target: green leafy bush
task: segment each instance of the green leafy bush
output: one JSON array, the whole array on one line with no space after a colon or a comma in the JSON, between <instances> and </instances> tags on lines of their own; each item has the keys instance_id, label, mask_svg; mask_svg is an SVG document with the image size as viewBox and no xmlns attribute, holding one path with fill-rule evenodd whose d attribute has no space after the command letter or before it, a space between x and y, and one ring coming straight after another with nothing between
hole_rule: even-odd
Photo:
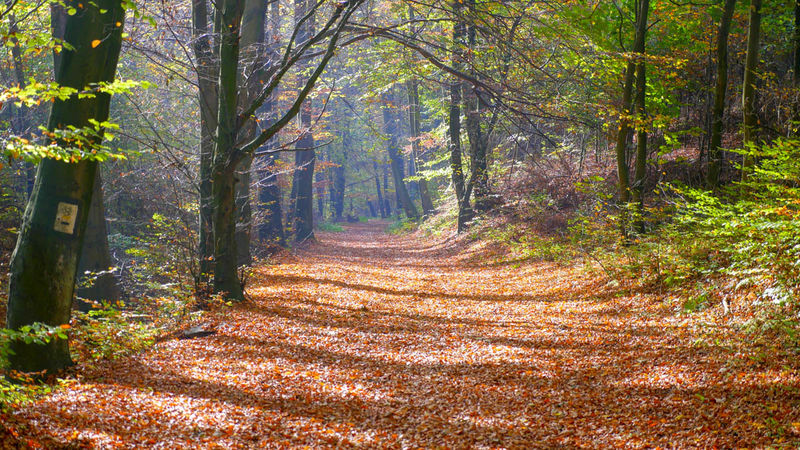
<instances>
[{"instance_id":1,"label":"green leafy bush","mask_svg":"<svg viewBox=\"0 0 800 450\"><path fill-rule=\"evenodd\" d=\"M30 344L45 344L54 339L66 339L69 326L50 326L40 323L22 326L19 330L0 329L0 375L7 374L9 358L13 353L10 347L12 342L21 341ZM29 400L37 394L49 392L51 387L34 382L33 378L23 376L22 374L15 373L10 377L17 381L12 381L4 376L0 376L0 411L17 406Z\"/></svg>"},{"instance_id":2,"label":"green leafy bush","mask_svg":"<svg viewBox=\"0 0 800 450\"><path fill-rule=\"evenodd\" d=\"M405 218L407 219L400 219L394 222L387 227L387 232L394 234L401 234L410 232L414 231L417 227L417 222L413 219Z\"/></svg>"}]
</instances>

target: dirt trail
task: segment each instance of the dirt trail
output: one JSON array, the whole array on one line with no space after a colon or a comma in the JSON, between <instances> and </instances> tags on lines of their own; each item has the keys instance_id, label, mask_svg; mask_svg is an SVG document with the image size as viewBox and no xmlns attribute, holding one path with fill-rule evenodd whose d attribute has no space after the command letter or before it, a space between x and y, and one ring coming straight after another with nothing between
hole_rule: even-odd
<instances>
[{"instance_id":1,"label":"dirt trail","mask_svg":"<svg viewBox=\"0 0 800 450\"><path fill-rule=\"evenodd\" d=\"M167 341L142 354L87 369L80 380L16 414L18 420L29 425L28 437L52 447L54 442L91 446L170 447L331 447L410 448L429 447L468 448L637 447L754 447L798 440L798 371L778 361L750 359L742 340L713 315L687 319L662 299L607 288L604 281L575 269L546 264L500 265L473 255L471 263L444 243L386 235L382 223L349 225L344 233L318 233L318 242L281 263L258 268L249 285L252 302L216 313L219 334L201 339Z\"/></svg>"}]
</instances>

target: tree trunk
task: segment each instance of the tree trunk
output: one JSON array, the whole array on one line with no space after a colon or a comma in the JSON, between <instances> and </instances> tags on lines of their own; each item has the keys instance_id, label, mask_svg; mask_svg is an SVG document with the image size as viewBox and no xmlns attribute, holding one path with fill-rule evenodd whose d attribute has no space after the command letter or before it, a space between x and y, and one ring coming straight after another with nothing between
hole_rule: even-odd
<instances>
[{"instance_id":1,"label":"tree trunk","mask_svg":"<svg viewBox=\"0 0 800 450\"><path fill-rule=\"evenodd\" d=\"M470 151L471 171L468 185L464 200L465 205L469 205L471 192L474 196L474 209L478 211L484 211L488 209L487 200L489 195L487 161L487 138L484 134L481 125L481 113L479 107L478 96L475 86L466 86L465 101L466 117L465 124L470 144ZM467 55L469 66L468 70L472 76L477 77L473 60L476 49L476 33L475 26L468 26L467 31L467 42L468 46ZM466 0L470 15L474 14L475 0Z\"/></svg>"},{"instance_id":2,"label":"tree trunk","mask_svg":"<svg viewBox=\"0 0 800 450\"><path fill-rule=\"evenodd\" d=\"M316 188L316 192L317 206L316 216L319 220L324 221L325 215L325 206L324 202L325 194L324 190L325 180L325 176L326 174L322 171L315 171L315 178L314 183ZM321 152L318 157L319 161L323 163L325 162L325 152Z\"/></svg>"},{"instance_id":3,"label":"tree trunk","mask_svg":"<svg viewBox=\"0 0 800 450\"><path fill-rule=\"evenodd\" d=\"M752 0L750 9L746 59L743 83L744 146L754 142L758 119L755 109L756 77L756 68L758 63L759 57L761 10L762 0ZM754 160L752 156L745 154L742 167L743 173L743 178L747 179L747 173L754 164Z\"/></svg>"},{"instance_id":4,"label":"tree trunk","mask_svg":"<svg viewBox=\"0 0 800 450\"><path fill-rule=\"evenodd\" d=\"M795 88L800 87L800 0L796 0L794 8L794 29L793 44L794 48L793 57L793 83Z\"/></svg>"},{"instance_id":5,"label":"tree trunk","mask_svg":"<svg viewBox=\"0 0 800 450\"><path fill-rule=\"evenodd\" d=\"M301 115L301 122L306 130L296 146L295 159L296 168L294 173L293 188L296 192L293 217L295 242L302 242L309 239L313 239L313 185L315 162L314 140L313 135L305 126L311 127L311 105L307 102Z\"/></svg>"},{"instance_id":6,"label":"tree trunk","mask_svg":"<svg viewBox=\"0 0 800 450\"><path fill-rule=\"evenodd\" d=\"M314 147L314 138L311 131L312 107L311 99L307 99L303 105L299 115L302 134L296 145L295 162L296 166L293 179L293 190L295 194L292 219L295 237L295 242L302 242L308 239L313 239L313 190L314 170L316 158ZM296 35L298 44L305 42L314 34L314 21L312 16L304 24L300 25ZM306 15L311 7L309 0L295 0L295 22L299 23L300 19ZM301 73L305 66L304 64L299 64L298 68Z\"/></svg>"},{"instance_id":7,"label":"tree trunk","mask_svg":"<svg viewBox=\"0 0 800 450\"><path fill-rule=\"evenodd\" d=\"M386 217L392 217L392 209L391 204L390 197L388 193L389 175L390 171L389 164L385 163L383 165L383 193L384 205L386 212Z\"/></svg>"},{"instance_id":8,"label":"tree trunk","mask_svg":"<svg viewBox=\"0 0 800 450\"><path fill-rule=\"evenodd\" d=\"M267 154L265 168L261 173L259 184L259 204L264 216L259 227L259 240L270 245L285 246L286 242L285 230L283 224L282 198L277 176L276 156ZM278 53L280 26L280 3L276 1L271 4L269 15L269 36L267 44L271 58L277 59ZM278 119L274 104L278 93L274 92L271 97L264 103L262 112L266 113L274 121ZM274 138L265 145L265 149L275 149Z\"/></svg>"},{"instance_id":9,"label":"tree trunk","mask_svg":"<svg viewBox=\"0 0 800 450\"><path fill-rule=\"evenodd\" d=\"M636 217L634 223L636 230L641 233L645 232L644 217L644 185L647 163L647 129L645 124L646 114L646 71L645 48L643 44L639 50L640 59L636 65L637 91L635 103L637 119L639 123L637 131L637 146L633 185L632 186L632 197L636 210ZM649 0L641 0L638 13L640 17L638 22L637 35L646 33L646 28L649 9ZM644 35L641 40L644 42Z\"/></svg>"},{"instance_id":10,"label":"tree trunk","mask_svg":"<svg viewBox=\"0 0 800 450\"><path fill-rule=\"evenodd\" d=\"M240 55L242 74L240 80L239 111L249 107L258 94L266 78L263 65L268 61L265 49L265 34L268 2L264 0L245 0L245 10L242 22L240 43L241 49ZM250 240L252 223L251 186L251 172L253 160L252 155L247 155L242 159L237 170L236 197L237 216L236 233L237 259L239 265L248 265L252 263L252 256L250 252ZM240 141L248 142L255 138L257 134L256 122L250 119L240 130Z\"/></svg>"},{"instance_id":11,"label":"tree trunk","mask_svg":"<svg viewBox=\"0 0 800 450\"><path fill-rule=\"evenodd\" d=\"M85 161L70 164L45 158L41 164L10 264L9 293L6 327L14 329L37 322L57 326L69 323L78 262L86 228L97 166L97 162ZM64 6L53 7L53 24L63 23L63 40L73 48L64 49L58 58L55 71L57 84L81 90L92 83L113 81L121 47L121 36L125 10L120 2L113 0L100 0L86 4L73 0L67 0ZM53 102L48 125L49 130L62 129L71 126L81 128L90 125L89 120L107 121L111 96L99 93L94 98L80 98L76 94L64 100L57 99ZM12 342L11 369L25 371L58 370L71 364L67 340L55 339L44 346L19 342ZM74 8L81 13L65 15L66 8ZM103 37L99 45L92 42Z\"/></svg>"},{"instance_id":12,"label":"tree trunk","mask_svg":"<svg viewBox=\"0 0 800 450\"><path fill-rule=\"evenodd\" d=\"M377 162L373 161L373 164L375 172L375 179L377 195L378 209L379 209L381 218L387 218L388 214L385 207L381 186L380 179Z\"/></svg>"},{"instance_id":13,"label":"tree trunk","mask_svg":"<svg viewBox=\"0 0 800 450\"><path fill-rule=\"evenodd\" d=\"M723 127L723 119L728 79L728 40L731 23L737 0L725 0L723 12L719 27L717 42L717 74L715 90L715 97L712 111L708 169L706 179L709 188L716 188L719 182L719 177L721 166L721 147Z\"/></svg>"},{"instance_id":14,"label":"tree trunk","mask_svg":"<svg viewBox=\"0 0 800 450\"><path fill-rule=\"evenodd\" d=\"M219 62L219 82L216 141L213 172L212 197L214 208L214 291L232 300L244 300L244 294L237 272L238 263L235 234L236 228L236 170L242 158L236 147L238 128L237 119L239 59L239 40L243 6L241 0L223 0L221 6L221 15Z\"/></svg>"},{"instance_id":15,"label":"tree trunk","mask_svg":"<svg viewBox=\"0 0 800 450\"><path fill-rule=\"evenodd\" d=\"M280 246L285 246L285 237L282 219L281 200L280 189L277 183L275 160L273 155L267 156L266 168L261 172L261 176L259 192L259 203L260 207L264 212L264 217L259 226L259 239L263 242Z\"/></svg>"},{"instance_id":16,"label":"tree trunk","mask_svg":"<svg viewBox=\"0 0 800 450\"><path fill-rule=\"evenodd\" d=\"M199 280L204 283L208 283L213 272L214 241L213 236L213 222L214 207L212 199L212 175L213 169L214 135L216 128L218 101L218 70L209 35L207 4L206 0L192 0L192 46L196 61L198 84L198 97L200 108L200 134L199 207L199 234L198 239L199 273Z\"/></svg>"},{"instance_id":17,"label":"tree trunk","mask_svg":"<svg viewBox=\"0 0 800 450\"><path fill-rule=\"evenodd\" d=\"M399 152L398 141L398 119L395 110L394 97L390 89L389 93L383 94L383 104L382 108L384 125L384 131L388 137L387 146L387 150L389 155L395 189L399 205L403 210L407 217L415 219L419 217L417 210L410 197L404 181L403 166L402 158Z\"/></svg>"},{"instance_id":18,"label":"tree trunk","mask_svg":"<svg viewBox=\"0 0 800 450\"><path fill-rule=\"evenodd\" d=\"M344 202L344 198L346 182L346 173L344 163L334 169L333 189L332 191L334 195L333 201L334 217L337 222L343 220Z\"/></svg>"},{"instance_id":19,"label":"tree trunk","mask_svg":"<svg viewBox=\"0 0 800 450\"><path fill-rule=\"evenodd\" d=\"M450 84L449 132L450 146L450 156L451 174L458 208L457 229L458 233L462 233L473 216L466 194L463 167L460 135L461 131L461 112L460 108L463 83L459 79L454 77ZM452 65L459 71L463 65L463 47L466 28L461 17L462 0L455 0L453 4L453 10L456 17L453 27L452 40Z\"/></svg>"},{"instance_id":20,"label":"tree trunk","mask_svg":"<svg viewBox=\"0 0 800 450\"><path fill-rule=\"evenodd\" d=\"M647 28L646 14L637 14L636 29L633 52L626 67L619 126L616 144L616 155L618 175L618 191L622 208L621 212L620 225L623 236L627 236L629 223L628 210L630 199L630 182L627 147L632 121L632 113L631 108L635 75L638 60L644 57L645 36Z\"/></svg>"},{"instance_id":21,"label":"tree trunk","mask_svg":"<svg viewBox=\"0 0 800 450\"><path fill-rule=\"evenodd\" d=\"M99 169L96 172L85 237L78 266L78 281L88 273L92 283L88 286L78 286L77 297L95 302L109 301L114 302L119 300L121 294L119 285L116 277L110 270L113 264L110 253L103 197L102 182ZM79 307L84 311L88 311L90 304L85 302L79 302Z\"/></svg>"},{"instance_id":22,"label":"tree trunk","mask_svg":"<svg viewBox=\"0 0 800 450\"><path fill-rule=\"evenodd\" d=\"M419 140L420 136L421 118L419 94L419 84L415 77L407 82L407 86L409 102L409 120L411 131L411 136L412 154L411 160L415 167L419 164L420 158ZM423 177L417 183L424 215L429 215L435 212L427 182Z\"/></svg>"}]
</instances>

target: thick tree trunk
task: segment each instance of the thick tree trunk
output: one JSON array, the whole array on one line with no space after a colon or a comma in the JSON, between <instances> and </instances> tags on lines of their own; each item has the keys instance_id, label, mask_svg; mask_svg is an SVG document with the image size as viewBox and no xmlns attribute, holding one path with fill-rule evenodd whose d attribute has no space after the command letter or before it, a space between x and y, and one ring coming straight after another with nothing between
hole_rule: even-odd
<instances>
[{"instance_id":1,"label":"thick tree trunk","mask_svg":"<svg viewBox=\"0 0 800 450\"><path fill-rule=\"evenodd\" d=\"M711 120L711 132L709 148L708 169L706 179L707 185L713 189L718 185L721 166L723 119L728 79L728 40L731 23L737 0L725 0L722 18L720 22L717 40L717 72L714 101Z\"/></svg>"},{"instance_id":2,"label":"thick tree trunk","mask_svg":"<svg viewBox=\"0 0 800 450\"><path fill-rule=\"evenodd\" d=\"M239 111L249 107L258 94L266 78L263 66L266 62L265 31L266 27L268 2L264 0L244 0L244 13L241 26L240 55L242 73L240 78ZM237 167L236 200L237 215L236 234L237 258L239 265L249 265L252 261L250 246L252 222L251 187L251 172L253 160L252 155L245 155ZM249 119L239 131L240 135L239 141L248 142L254 139L257 134L256 122Z\"/></svg>"},{"instance_id":3,"label":"thick tree trunk","mask_svg":"<svg viewBox=\"0 0 800 450\"><path fill-rule=\"evenodd\" d=\"M411 160L414 166L418 166L421 158L419 140L421 133L421 118L419 94L419 84L415 77L407 82L407 87L409 102L409 120L411 131L411 135L412 155ZM424 215L429 215L435 212L427 182L423 177L417 183Z\"/></svg>"},{"instance_id":4,"label":"thick tree trunk","mask_svg":"<svg viewBox=\"0 0 800 450\"><path fill-rule=\"evenodd\" d=\"M198 238L199 280L204 283L209 283L213 270L214 243L213 236L213 221L214 207L212 199L212 183L214 140L216 126L218 103L218 69L209 34L208 24L209 20L206 0L192 0L192 46L196 61L198 84L198 97L200 109L200 138L199 201L199 234Z\"/></svg>"},{"instance_id":5,"label":"thick tree trunk","mask_svg":"<svg viewBox=\"0 0 800 450\"><path fill-rule=\"evenodd\" d=\"M219 98L217 116L216 144L214 154L212 197L214 208L214 291L232 300L244 300L244 294L237 272L238 263L235 234L236 228L236 170L242 158L236 147L238 128L237 118L239 59L239 37L243 6L241 0L224 0L221 5L221 16L219 62Z\"/></svg>"},{"instance_id":6,"label":"thick tree trunk","mask_svg":"<svg viewBox=\"0 0 800 450\"><path fill-rule=\"evenodd\" d=\"M113 302L120 299L121 293L117 278L110 270L113 264L110 253L102 187L102 182L99 169L96 172L85 237L78 266L78 281L87 276L92 280L88 286L78 286L77 297L95 302L109 301ZM79 307L85 311L89 309L90 304L85 302L79 302Z\"/></svg>"},{"instance_id":7,"label":"thick tree trunk","mask_svg":"<svg viewBox=\"0 0 800 450\"><path fill-rule=\"evenodd\" d=\"M403 166L402 158L399 152L398 141L398 118L395 112L394 95L390 92L383 95L383 104L382 108L384 125L384 131L388 137L387 146L387 150L389 155L395 189L399 205L403 210L407 217L415 219L419 217L417 210L410 197L404 181Z\"/></svg>"},{"instance_id":8,"label":"thick tree trunk","mask_svg":"<svg viewBox=\"0 0 800 450\"><path fill-rule=\"evenodd\" d=\"M85 161L69 164L49 159L42 161L10 264L9 293L6 327L14 329L37 322L57 326L69 323L78 262L86 227L97 166L96 162ZM67 0L64 6L78 10L78 14L66 15L63 7L54 7L54 33L60 34L56 24L64 24L63 39L73 48L63 50L56 61L56 83L81 90L92 83L113 81L121 47L121 36L125 10L117 0L100 0L90 3ZM65 100L57 99L53 102L48 125L49 130L62 129L71 126L81 128L90 125L89 120L104 121L108 119L110 95L98 94L93 98L80 98L74 95ZM25 371L57 370L71 364L68 341L56 339L43 346L18 342L12 343L11 369ZM102 37L99 45L92 42Z\"/></svg>"},{"instance_id":9,"label":"thick tree trunk","mask_svg":"<svg viewBox=\"0 0 800 450\"><path fill-rule=\"evenodd\" d=\"M743 83L743 98L742 96L744 122L743 126L744 134L744 144L747 145L754 142L758 121L755 105L756 83L757 79L756 68L758 64L759 56L761 13L762 0L752 0L750 9L746 59ZM747 178L747 173L754 164L754 160L752 156L746 154L743 163L743 178Z\"/></svg>"}]
</instances>

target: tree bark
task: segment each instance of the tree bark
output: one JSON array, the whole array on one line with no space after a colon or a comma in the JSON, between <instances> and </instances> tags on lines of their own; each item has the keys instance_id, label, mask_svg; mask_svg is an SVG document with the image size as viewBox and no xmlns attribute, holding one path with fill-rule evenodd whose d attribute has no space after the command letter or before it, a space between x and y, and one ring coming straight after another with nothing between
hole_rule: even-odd
<instances>
[{"instance_id":1,"label":"tree bark","mask_svg":"<svg viewBox=\"0 0 800 450\"><path fill-rule=\"evenodd\" d=\"M111 271L113 263L110 253L107 226L105 215L104 201L100 171L96 172L85 237L78 266L78 281L88 273L93 282L88 286L79 286L77 293L78 297L95 302L107 301L112 302L120 300L121 293L117 278ZM79 301L78 306L85 311L89 310L90 304Z\"/></svg>"},{"instance_id":2,"label":"tree bark","mask_svg":"<svg viewBox=\"0 0 800 450\"><path fill-rule=\"evenodd\" d=\"M450 83L450 100L449 115L450 163L452 180L458 209L457 232L460 233L464 231L468 222L472 219L472 213L466 193L463 169L461 142L460 136L461 132L461 121L462 81L454 77ZM455 18L452 35L452 65L459 71L463 66L463 50L466 28L461 16L462 0L454 0L453 5L453 11Z\"/></svg>"},{"instance_id":3,"label":"tree bark","mask_svg":"<svg viewBox=\"0 0 800 450\"><path fill-rule=\"evenodd\" d=\"M267 62L266 46L265 42L268 1L264 0L244 0L245 4L241 28L240 47L240 65L242 72L240 79L239 110L247 109L257 96L266 78L264 66ZM250 240L252 224L251 188L252 180L251 174L253 159L253 155L249 154L244 156L237 169L236 198L237 217L236 232L237 260L239 265L249 265L252 261L252 256L250 252ZM255 120L247 120L240 130L239 142L249 142L258 135Z\"/></svg>"},{"instance_id":4,"label":"tree bark","mask_svg":"<svg viewBox=\"0 0 800 450\"><path fill-rule=\"evenodd\" d=\"M243 6L241 0L222 0L220 13L221 19L219 57L219 81L216 140L214 152L212 194L214 209L214 291L232 300L244 301L244 294L237 272L238 266L236 240L236 170L242 157L236 146L239 128L237 120L240 30Z\"/></svg>"},{"instance_id":5,"label":"tree bark","mask_svg":"<svg viewBox=\"0 0 800 450\"><path fill-rule=\"evenodd\" d=\"M628 210L631 197L627 145L632 126L632 114L631 110L634 84L638 60L644 57L645 38L647 27L646 14L637 14L636 27L633 51L626 68L619 125L616 144L616 154L618 177L618 191L622 208L621 212L620 225L623 236L628 236L629 215ZM643 9L639 5L639 10Z\"/></svg>"},{"instance_id":6,"label":"tree bark","mask_svg":"<svg viewBox=\"0 0 800 450\"><path fill-rule=\"evenodd\" d=\"M14 329L37 322L57 326L69 323L78 262L86 228L97 166L96 162L85 160L70 164L46 158L41 164L11 261L10 268L7 327ZM92 83L113 81L121 47L121 36L125 10L119 0L101 0L91 3L68 0L64 6L78 10L76 14L66 16L64 7L53 8L54 24L64 23L64 39L72 48L61 51L55 71L57 84L82 90ZM76 94L64 100L57 99L53 102L48 125L49 131L70 126L81 128L90 125L89 120L107 121L111 96L107 94L98 94L91 98L80 98ZM58 370L71 364L67 339L55 339L44 346L19 342L12 342L11 369L25 371Z\"/></svg>"},{"instance_id":7,"label":"tree bark","mask_svg":"<svg viewBox=\"0 0 800 450\"><path fill-rule=\"evenodd\" d=\"M632 186L632 197L636 210L636 218L634 225L638 232L643 233L645 229L644 214L644 183L646 175L647 159L648 154L647 147L646 104L646 50L643 44L639 53L641 59L637 62L636 71L637 84L636 107L636 113L638 121L637 132L637 146L633 185ZM641 33L643 42L646 31L649 8L649 0L641 0L639 7L639 20L637 30L637 35Z\"/></svg>"},{"instance_id":8,"label":"tree bark","mask_svg":"<svg viewBox=\"0 0 800 450\"><path fill-rule=\"evenodd\" d=\"M384 94L382 100L382 109L384 125L384 131L388 137L387 146L387 150L389 155L395 190L399 205L403 210L407 217L415 219L419 217L417 210L410 197L404 181L403 166L402 158L399 152L398 141L398 119L395 111L394 96L390 89L389 93Z\"/></svg>"},{"instance_id":9,"label":"tree bark","mask_svg":"<svg viewBox=\"0 0 800 450\"><path fill-rule=\"evenodd\" d=\"M723 120L728 79L728 40L731 23L737 0L725 0L722 17L720 22L717 40L717 72L714 101L711 120L711 132L709 148L708 169L706 179L707 186L713 189L718 186L721 166Z\"/></svg>"},{"instance_id":10,"label":"tree bark","mask_svg":"<svg viewBox=\"0 0 800 450\"><path fill-rule=\"evenodd\" d=\"M314 148L314 138L311 131L312 105L311 99L307 99L302 106L299 116L301 129L303 134L296 144L295 163L295 170L293 178L293 192L295 193L292 218L295 242L301 242L314 238L313 229L313 185L316 156ZM305 42L314 34L314 22L313 17L303 23L297 33L297 40L298 44ZM298 24L300 19L307 14L311 7L309 0L295 0L295 20ZM305 64L299 64L300 72L304 68Z\"/></svg>"},{"instance_id":11,"label":"tree bark","mask_svg":"<svg viewBox=\"0 0 800 450\"><path fill-rule=\"evenodd\" d=\"M213 271L214 246L213 231L214 206L212 198L213 156L218 104L218 68L212 47L208 24L209 20L206 0L192 0L192 47L196 62L198 82L198 98L200 109L200 158L199 181L199 231L198 235L199 279L202 283L209 283Z\"/></svg>"},{"instance_id":12,"label":"tree bark","mask_svg":"<svg viewBox=\"0 0 800 450\"><path fill-rule=\"evenodd\" d=\"M409 120L411 131L411 135L412 155L411 160L416 167L421 159L419 140L421 133L421 118L419 92L419 84L416 78L412 77L407 83L408 98L409 104ZM427 182L423 177L417 183L424 215L429 215L435 212Z\"/></svg>"},{"instance_id":13,"label":"tree bark","mask_svg":"<svg viewBox=\"0 0 800 450\"><path fill-rule=\"evenodd\" d=\"M755 109L755 100L756 88L755 84L757 79L756 70L758 64L759 56L761 13L762 0L752 0L750 8L746 58L743 85L743 95L742 99L743 105L744 127L744 145L746 146L754 142L756 130L758 125L758 118ZM743 175L743 179L747 179L747 173L754 164L754 160L752 156L745 154L742 167Z\"/></svg>"}]
</instances>

